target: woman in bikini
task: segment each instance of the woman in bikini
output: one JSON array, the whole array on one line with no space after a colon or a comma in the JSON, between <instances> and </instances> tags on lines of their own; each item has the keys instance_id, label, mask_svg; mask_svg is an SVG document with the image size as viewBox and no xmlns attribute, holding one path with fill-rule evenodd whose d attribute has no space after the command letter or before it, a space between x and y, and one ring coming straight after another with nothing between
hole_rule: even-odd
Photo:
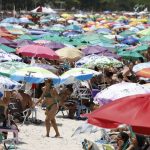
<instances>
[{"instance_id":1,"label":"woman in bikini","mask_svg":"<svg viewBox=\"0 0 150 150\"><path fill-rule=\"evenodd\" d=\"M43 103L47 105L45 114L46 116L45 120L46 130L46 136L49 137L49 135L51 124L54 129L56 134L55 137L59 137L60 136L56 122L56 121L55 117L57 112L58 112L59 106L59 101L61 101L61 99L67 99L68 95L70 95L72 92L72 90L68 90L68 88L65 88L59 95L56 90L52 85L52 81L50 79L46 79L48 80L45 80L45 85L42 89L43 91L42 95L39 100L35 105L36 105L43 100Z\"/></svg>"}]
</instances>

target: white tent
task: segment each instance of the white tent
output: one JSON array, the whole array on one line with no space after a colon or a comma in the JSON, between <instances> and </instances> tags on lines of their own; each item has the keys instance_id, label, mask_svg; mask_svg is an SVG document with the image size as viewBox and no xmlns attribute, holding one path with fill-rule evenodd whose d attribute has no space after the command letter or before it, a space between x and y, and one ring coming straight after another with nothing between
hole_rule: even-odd
<instances>
[{"instance_id":1,"label":"white tent","mask_svg":"<svg viewBox=\"0 0 150 150\"><path fill-rule=\"evenodd\" d=\"M55 12L52 8L48 7L45 7L39 6L30 12L35 13L44 13L45 14L56 13L56 10Z\"/></svg>"}]
</instances>

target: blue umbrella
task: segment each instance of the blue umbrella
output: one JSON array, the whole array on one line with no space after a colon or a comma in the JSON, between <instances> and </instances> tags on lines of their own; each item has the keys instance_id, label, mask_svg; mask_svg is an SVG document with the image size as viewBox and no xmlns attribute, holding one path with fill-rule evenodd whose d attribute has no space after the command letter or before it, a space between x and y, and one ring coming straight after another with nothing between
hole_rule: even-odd
<instances>
[{"instance_id":1,"label":"blue umbrella","mask_svg":"<svg viewBox=\"0 0 150 150\"><path fill-rule=\"evenodd\" d=\"M106 28L101 28L95 31L98 33L104 34L108 34L112 32L110 29Z\"/></svg>"},{"instance_id":2,"label":"blue umbrella","mask_svg":"<svg viewBox=\"0 0 150 150\"><path fill-rule=\"evenodd\" d=\"M139 40L131 36L128 37L123 39L125 40L122 41L123 45L124 44L132 45L138 43L139 41Z\"/></svg>"},{"instance_id":3,"label":"blue umbrella","mask_svg":"<svg viewBox=\"0 0 150 150\"><path fill-rule=\"evenodd\" d=\"M60 76L60 83L65 83L66 81L71 79L72 80L72 76L75 80L73 80L73 81L80 80L78 81L88 80L92 78L92 77L96 75L100 75L101 73L102 72L98 72L90 69L82 68L73 68L69 70Z\"/></svg>"},{"instance_id":4,"label":"blue umbrella","mask_svg":"<svg viewBox=\"0 0 150 150\"><path fill-rule=\"evenodd\" d=\"M34 24L32 21L27 18L19 18L19 22L21 23L30 24Z\"/></svg>"},{"instance_id":5,"label":"blue umbrella","mask_svg":"<svg viewBox=\"0 0 150 150\"><path fill-rule=\"evenodd\" d=\"M19 19L18 19L14 17L9 17L11 18L7 18L1 21L3 23L19 23Z\"/></svg>"}]
</instances>

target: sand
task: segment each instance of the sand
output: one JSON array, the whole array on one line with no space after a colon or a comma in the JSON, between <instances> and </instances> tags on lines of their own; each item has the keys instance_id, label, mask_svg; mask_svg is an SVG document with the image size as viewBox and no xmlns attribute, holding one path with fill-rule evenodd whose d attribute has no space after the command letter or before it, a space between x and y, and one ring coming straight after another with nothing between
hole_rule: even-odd
<instances>
[{"instance_id":1,"label":"sand","mask_svg":"<svg viewBox=\"0 0 150 150\"><path fill-rule=\"evenodd\" d=\"M84 138L87 138L89 140L94 141L100 138L100 131L99 131L95 133L86 133L77 135L73 137L71 137L71 136L77 128L83 124L84 124L85 121L79 121L74 119L74 120L62 117L62 113L60 112L57 116L57 122L61 136L61 138L53 138L55 134L53 128L52 128L50 133L50 137L45 137L46 133L44 123L45 116L44 111L39 108L38 109L37 114L37 118L41 120L42 120L43 123L39 125L36 125L31 123L22 125L18 125L19 129L20 129L19 136L19 143L17 146L19 150L82 150L82 142Z\"/></svg>"}]
</instances>

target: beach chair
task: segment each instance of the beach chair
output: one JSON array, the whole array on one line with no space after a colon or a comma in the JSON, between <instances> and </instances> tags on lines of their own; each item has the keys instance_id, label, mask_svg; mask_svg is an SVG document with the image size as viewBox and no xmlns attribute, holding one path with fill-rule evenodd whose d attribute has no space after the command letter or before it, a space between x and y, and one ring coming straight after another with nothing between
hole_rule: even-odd
<instances>
[{"instance_id":1,"label":"beach chair","mask_svg":"<svg viewBox=\"0 0 150 150\"><path fill-rule=\"evenodd\" d=\"M15 138L9 139L5 139L5 138L1 132L0 135L0 143L2 143L4 150L14 150L12 149L16 150L17 149L15 140L17 140Z\"/></svg>"}]
</instances>

